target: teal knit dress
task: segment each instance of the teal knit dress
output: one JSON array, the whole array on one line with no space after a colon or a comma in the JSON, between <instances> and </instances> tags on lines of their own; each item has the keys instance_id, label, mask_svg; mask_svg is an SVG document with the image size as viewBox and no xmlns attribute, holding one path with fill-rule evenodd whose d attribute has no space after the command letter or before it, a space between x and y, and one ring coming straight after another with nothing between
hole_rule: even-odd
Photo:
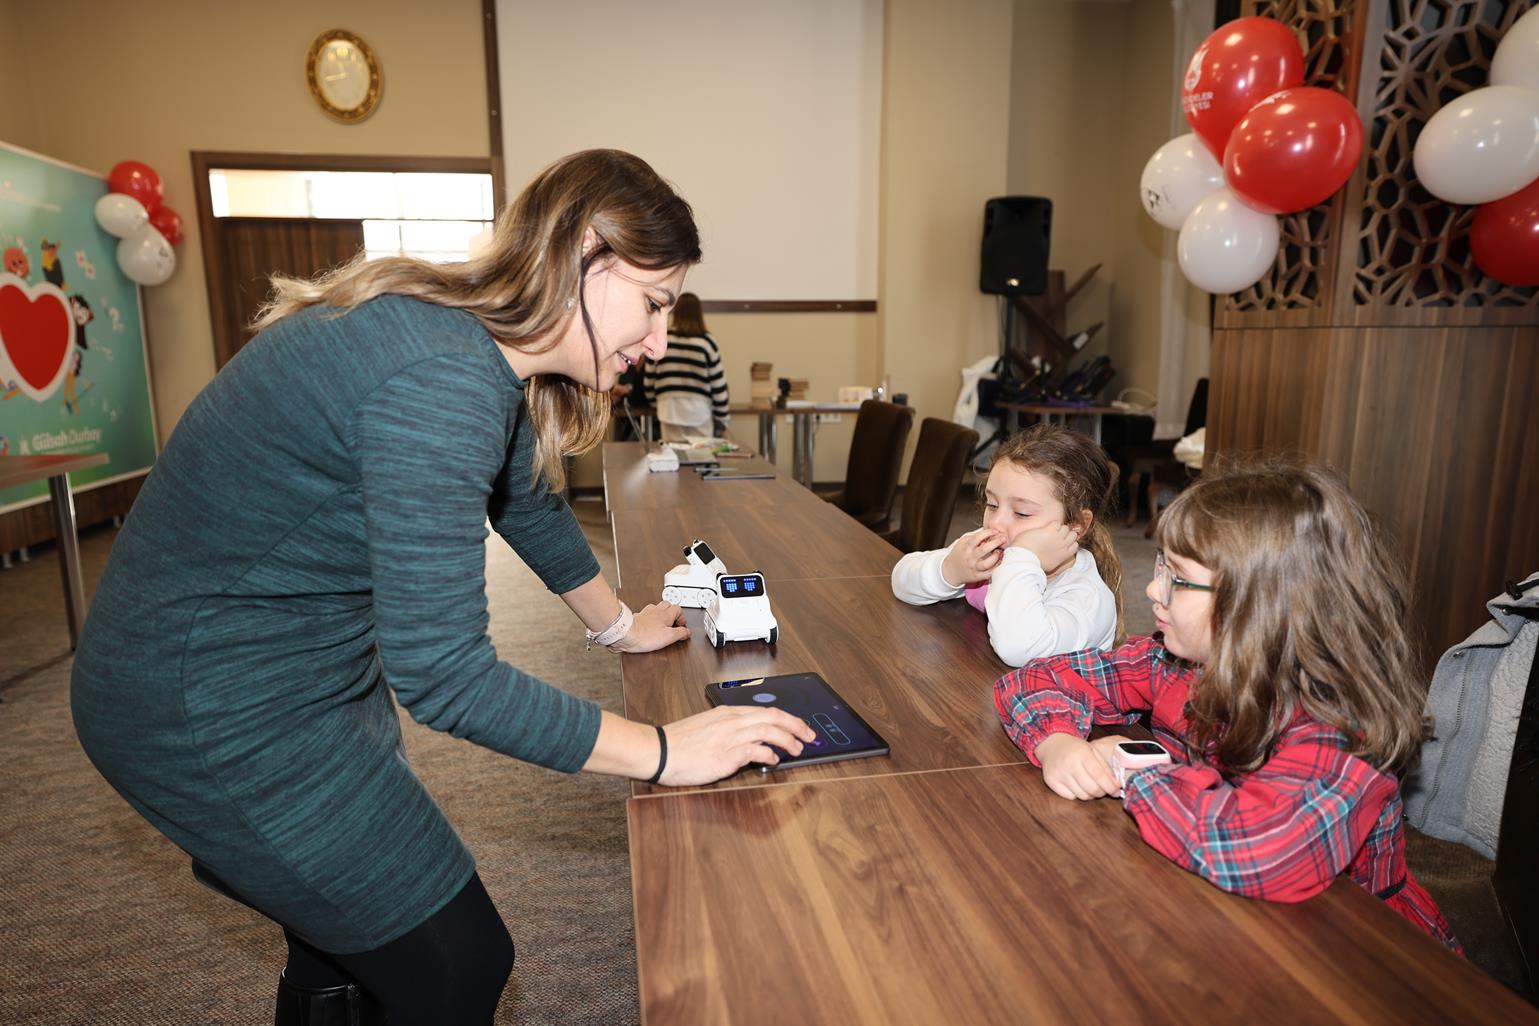
<instances>
[{"instance_id":1,"label":"teal knit dress","mask_svg":"<svg viewBox=\"0 0 1539 1026\"><path fill-rule=\"evenodd\" d=\"M375 949L422 923L452 898L475 871L471 856L406 762L392 695L419 722L525 761L570 773L587 761L598 732L600 710L499 661L487 633L483 546L487 519L553 592L563 593L596 577L599 568L567 504L541 485L531 490L536 445L520 382L485 329L467 313L391 295L344 313L317 307L291 316L256 336L193 402L172 435L117 539L82 633L72 676L72 707L80 741L95 765L139 812L243 899L321 949L342 954Z\"/></svg>"}]
</instances>

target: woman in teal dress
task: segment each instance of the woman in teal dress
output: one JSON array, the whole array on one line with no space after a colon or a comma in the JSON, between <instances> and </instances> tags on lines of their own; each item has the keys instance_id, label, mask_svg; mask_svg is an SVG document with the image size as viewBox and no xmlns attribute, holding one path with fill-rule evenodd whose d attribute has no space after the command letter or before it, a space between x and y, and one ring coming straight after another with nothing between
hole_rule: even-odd
<instances>
[{"instance_id":1,"label":"woman in teal dress","mask_svg":"<svg viewBox=\"0 0 1539 1026\"><path fill-rule=\"evenodd\" d=\"M621 652L652 651L688 637L678 607L660 602L632 615L604 580L562 492L565 457L595 446L608 424L608 392L622 372L665 350L667 317L700 250L690 208L645 162L618 151L585 151L557 162L535 179L498 221L492 250L463 264L434 265L406 258L354 262L313 282L279 279L260 331L190 405L165 448L115 544L79 644L72 677L73 716L83 748L106 778L148 820L191 855L200 878L276 920L289 940L289 961L279 981L278 1022L490 1023L513 962L513 946L466 849L405 761L394 702L421 722L519 759L565 772L585 770L677 785L706 783L775 756L767 745L798 753L810 729L780 711L721 708L662 727L628 722L499 661L488 636L483 547L487 520L587 628L587 640Z\"/></svg>"}]
</instances>

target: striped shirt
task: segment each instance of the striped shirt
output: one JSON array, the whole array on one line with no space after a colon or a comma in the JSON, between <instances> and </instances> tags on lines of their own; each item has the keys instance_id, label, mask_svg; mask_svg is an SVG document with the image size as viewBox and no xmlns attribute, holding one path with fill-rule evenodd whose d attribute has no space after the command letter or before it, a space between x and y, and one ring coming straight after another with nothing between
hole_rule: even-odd
<instances>
[{"instance_id":1,"label":"striped shirt","mask_svg":"<svg viewBox=\"0 0 1539 1026\"><path fill-rule=\"evenodd\" d=\"M715 340L708 334L701 336L669 336L667 350L661 359L646 363L644 378L644 393L648 400L661 408L669 397L699 396L702 413L708 403L710 417L718 432L726 431L728 423L729 392L719 348ZM698 422L703 426L705 421L703 416Z\"/></svg>"},{"instance_id":2,"label":"striped shirt","mask_svg":"<svg viewBox=\"0 0 1539 1026\"><path fill-rule=\"evenodd\" d=\"M1154 736L1171 754L1173 763L1131 772L1125 787L1125 804L1146 842L1181 867L1230 892L1271 901L1298 902L1322 893L1342 872L1452 950L1463 952L1436 904L1406 868L1402 802L1397 778L1350 754L1349 739L1334 728L1296 713L1265 763L1231 782L1205 762L1191 762L1187 754L1186 706L1194 671L1170 658L1157 638L1139 637L1110 652L1090 650L1036 660L1002 677L995 685L995 707L1011 739L1037 766L1036 745L1055 732L1087 737L1093 725L1131 725L1149 710Z\"/></svg>"}]
</instances>

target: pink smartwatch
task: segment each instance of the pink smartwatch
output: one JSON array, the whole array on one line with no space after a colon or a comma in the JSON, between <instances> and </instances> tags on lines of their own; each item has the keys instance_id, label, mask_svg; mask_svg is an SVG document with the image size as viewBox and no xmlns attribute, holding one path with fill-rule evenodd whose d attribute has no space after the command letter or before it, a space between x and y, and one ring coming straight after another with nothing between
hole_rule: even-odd
<instances>
[{"instance_id":1,"label":"pink smartwatch","mask_svg":"<svg viewBox=\"0 0 1539 1026\"><path fill-rule=\"evenodd\" d=\"M1118 779L1119 787L1125 787L1126 776L1129 771L1172 762L1169 752L1156 741L1126 740L1117 743L1113 751L1111 763Z\"/></svg>"}]
</instances>

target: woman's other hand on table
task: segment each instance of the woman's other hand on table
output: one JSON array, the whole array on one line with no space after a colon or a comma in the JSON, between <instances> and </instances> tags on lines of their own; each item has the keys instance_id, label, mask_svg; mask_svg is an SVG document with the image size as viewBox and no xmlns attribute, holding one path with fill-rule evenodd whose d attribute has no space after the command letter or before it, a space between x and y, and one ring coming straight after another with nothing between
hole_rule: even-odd
<instances>
[{"instance_id":1,"label":"woman's other hand on table","mask_svg":"<svg viewBox=\"0 0 1539 1026\"><path fill-rule=\"evenodd\" d=\"M635 615L631 630L611 646L611 650L620 653L641 653L655 651L690 637L689 627L685 626L681 607L673 603L659 602L647 606Z\"/></svg>"}]
</instances>

